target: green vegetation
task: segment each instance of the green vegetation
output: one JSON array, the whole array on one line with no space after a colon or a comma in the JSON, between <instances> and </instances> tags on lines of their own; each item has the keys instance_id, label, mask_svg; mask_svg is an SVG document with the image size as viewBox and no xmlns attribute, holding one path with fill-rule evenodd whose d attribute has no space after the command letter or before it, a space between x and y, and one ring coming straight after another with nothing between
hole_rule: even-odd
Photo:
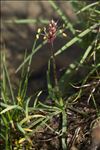
<instances>
[{"instance_id":1,"label":"green vegetation","mask_svg":"<svg viewBox=\"0 0 100 150\"><path fill-rule=\"evenodd\" d=\"M38 38L34 40L33 46L31 54L26 53L23 61L17 69L16 72L21 71L21 78L19 86L16 94L10 81L9 73L7 70L5 54L2 51L1 56L1 67L2 71L1 92L1 113L0 111L1 119L1 123L0 142L3 149L10 150L21 149L25 148L27 150L33 149L37 149L37 145L35 139L35 135L47 130L46 135L48 135L48 132L52 133L51 136L51 141L55 137L59 139L58 148L60 145L62 150L70 150L73 145L77 145L78 149L82 149L82 143L86 142L87 146L89 144L85 141L90 141L90 135L91 125L93 121L100 118L100 66L100 45L99 41L100 35L100 21L98 16L100 16L99 6L99 2L95 2L91 4L82 1L78 2L73 0L71 3L79 19L78 23L83 28L79 32L75 27L75 25L70 22L61 9L57 6L56 2L52 1L47 1L56 12L59 16L59 17L63 22L64 26L64 30L68 29L73 35L72 39L64 45L54 54L53 54L48 62L47 79L48 95L46 100L38 100L42 92L41 89L33 101L33 106L28 105L33 98L31 94L29 98L27 95L27 90L28 80L30 73L30 68L33 56L43 45L48 44L47 40L43 41L40 45L37 44ZM76 43L84 50L84 54L80 56L77 61L70 64L68 68L66 68L65 73L61 77L59 81L56 76L56 67L53 67L53 69L55 85L52 85L50 74L51 70L51 64L55 65L55 57L61 54L65 51L71 46ZM38 20L38 21L29 19L31 20L18 20L12 21L10 20L6 23L15 23L21 24L34 23L34 24L38 22L44 26L48 24L49 20ZM80 69L86 71L85 75L80 78L78 77L78 73ZM58 28L56 39L61 37L61 36ZM77 142L77 136L80 136L80 143ZM54 127L54 119L58 126ZM50 140L47 136L44 142ZM69 134L73 135L70 139ZM54 42L52 48L55 48ZM80 131L75 135L77 130ZM82 137L80 132L84 132L83 133ZM69 95L67 91L71 91ZM88 136L85 137L86 133ZM60 26L63 28L63 25ZM57 81L57 86L56 83L56 79ZM69 138L70 140L66 140Z\"/></svg>"}]
</instances>

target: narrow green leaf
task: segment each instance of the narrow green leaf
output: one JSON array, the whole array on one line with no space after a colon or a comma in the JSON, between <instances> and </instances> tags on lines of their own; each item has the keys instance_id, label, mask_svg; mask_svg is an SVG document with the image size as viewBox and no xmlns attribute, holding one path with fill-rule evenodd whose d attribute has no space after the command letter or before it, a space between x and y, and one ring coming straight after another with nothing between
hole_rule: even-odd
<instances>
[{"instance_id":1,"label":"narrow green leaf","mask_svg":"<svg viewBox=\"0 0 100 150\"><path fill-rule=\"evenodd\" d=\"M94 29L98 27L100 24L98 24L100 23L96 24L92 26L85 30L76 37L75 37L67 43L59 50L55 53L55 57L56 56L63 52L69 47L73 45L75 43L80 40L80 38L84 37L85 36L89 33Z\"/></svg>"},{"instance_id":2,"label":"narrow green leaf","mask_svg":"<svg viewBox=\"0 0 100 150\"><path fill-rule=\"evenodd\" d=\"M34 101L34 109L36 107L39 96L41 95L42 91L40 91L37 95Z\"/></svg>"},{"instance_id":3,"label":"narrow green leaf","mask_svg":"<svg viewBox=\"0 0 100 150\"><path fill-rule=\"evenodd\" d=\"M24 134L26 133L19 123L17 123L17 126L20 131Z\"/></svg>"},{"instance_id":4,"label":"narrow green leaf","mask_svg":"<svg viewBox=\"0 0 100 150\"><path fill-rule=\"evenodd\" d=\"M6 20L5 23L10 23L23 24L31 24L40 23L47 24L49 21L45 19L46 20L42 19L16 19L12 20Z\"/></svg>"},{"instance_id":5,"label":"narrow green leaf","mask_svg":"<svg viewBox=\"0 0 100 150\"><path fill-rule=\"evenodd\" d=\"M9 106L11 105L7 106L7 108L1 111L0 114L2 114L16 108L21 110L23 109L19 106L17 105Z\"/></svg>"},{"instance_id":6,"label":"narrow green leaf","mask_svg":"<svg viewBox=\"0 0 100 150\"><path fill-rule=\"evenodd\" d=\"M20 125L21 125L26 122L30 120L30 119L37 118L45 118L45 116L38 114L34 115L32 115L27 117L26 119L26 117L22 120L20 121Z\"/></svg>"},{"instance_id":7,"label":"narrow green leaf","mask_svg":"<svg viewBox=\"0 0 100 150\"><path fill-rule=\"evenodd\" d=\"M88 5L87 5L77 12L76 14L80 14L80 13L85 11L90 8L96 5L99 5L100 2L95 2L93 3L92 3Z\"/></svg>"}]
</instances>

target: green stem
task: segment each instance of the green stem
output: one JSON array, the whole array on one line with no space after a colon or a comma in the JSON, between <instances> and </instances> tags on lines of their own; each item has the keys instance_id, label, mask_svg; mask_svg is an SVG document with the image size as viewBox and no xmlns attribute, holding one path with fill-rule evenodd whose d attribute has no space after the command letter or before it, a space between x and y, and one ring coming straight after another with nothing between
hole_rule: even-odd
<instances>
[{"instance_id":1,"label":"green stem","mask_svg":"<svg viewBox=\"0 0 100 150\"><path fill-rule=\"evenodd\" d=\"M56 70L57 72L56 66L55 55L54 54L53 43L51 44L52 48L51 46L51 52L53 64L54 79L55 82L56 90L57 97L59 101L59 104L62 108L63 106L63 109L61 115L60 114L61 122L62 122L60 126L59 124L61 130L62 127L62 133L61 144L62 150L67 150L66 138L67 126L67 118L65 109L62 97L61 97L58 81L57 77L57 73Z\"/></svg>"},{"instance_id":2,"label":"green stem","mask_svg":"<svg viewBox=\"0 0 100 150\"><path fill-rule=\"evenodd\" d=\"M53 71L54 75L55 89L56 95L59 100L61 96L60 95L59 84L58 83L57 72L56 63L54 53L53 43L51 43L51 53L52 59Z\"/></svg>"}]
</instances>

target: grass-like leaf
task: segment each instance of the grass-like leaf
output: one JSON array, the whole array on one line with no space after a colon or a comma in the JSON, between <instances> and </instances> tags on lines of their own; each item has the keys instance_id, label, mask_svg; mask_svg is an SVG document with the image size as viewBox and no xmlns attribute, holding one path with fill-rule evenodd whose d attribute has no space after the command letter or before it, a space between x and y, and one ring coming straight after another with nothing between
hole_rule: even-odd
<instances>
[{"instance_id":1,"label":"grass-like leaf","mask_svg":"<svg viewBox=\"0 0 100 150\"><path fill-rule=\"evenodd\" d=\"M23 109L19 106L17 105L13 105L11 106L7 106L7 108L1 111L0 114L2 114L13 109L18 109L22 110Z\"/></svg>"},{"instance_id":2,"label":"grass-like leaf","mask_svg":"<svg viewBox=\"0 0 100 150\"><path fill-rule=\"evenodd\" d=\"M93 29L97 28L100 24L98 23L94 25L85 30L76 37L75 37L67 43L60 49L55 53L55 56L60 54L66 50L66 49L74 44L78 41L81 39L79 38L82 38L92 31Z\"/></svg>"}]
</instances>

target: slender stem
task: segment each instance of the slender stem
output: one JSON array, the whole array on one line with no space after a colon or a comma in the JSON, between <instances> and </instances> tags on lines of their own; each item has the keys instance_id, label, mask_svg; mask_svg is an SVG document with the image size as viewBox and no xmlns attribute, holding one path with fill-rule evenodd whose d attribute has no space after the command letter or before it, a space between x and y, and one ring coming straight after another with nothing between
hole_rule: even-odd
<instances>
[{"instance_id":1,"label":"slender stem","mask_svg":"<svg viewBox=\"0 0 100 150\"><path fill-rule=\"evenodd\" d=\"M58 83L57 72L56 63L54 53L53 41L51 44L51 54L53 63L53 67L54 77L55 85L57 94L60 92Z\"/></svg>"},{"instance_id":2,"label":"slender stem","mask_svg":"<svg viewBox=\"0 0 100 150\"><path fill-rule=\"evenodd\" d=\"M60 123L59 126L60 130L62 127L62 138L60 140L61 146L63 150L67 150L66 138L67 126L67 117L66 113L65 108L61 111L63 112L60 114L61 125ZM56 70L57 72L56 66L55 55L54 54L53 43L52 41L51 47L52 45L51 50L51 52L53 63L54 79L55 81L56 91L57 97L59 101L59 104L64 107L63 101L61 96L60 93L59 85L58 84L57 74Z\"/></svg>"}]
</instances>

